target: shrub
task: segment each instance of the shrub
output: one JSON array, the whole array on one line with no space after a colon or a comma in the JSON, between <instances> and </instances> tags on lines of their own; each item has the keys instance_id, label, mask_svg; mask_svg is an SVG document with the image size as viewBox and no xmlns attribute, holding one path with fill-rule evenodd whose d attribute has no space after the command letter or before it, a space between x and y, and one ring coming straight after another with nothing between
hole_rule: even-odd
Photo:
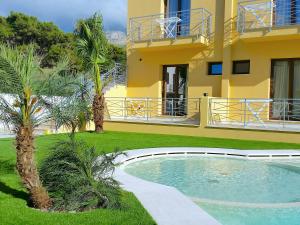
<instances>
[{"instance_id":1,"label":"shrub","mask_svg":"<svg viewBox=\"0 0 300 225\"><path fill-rule=\"evenodd\" d=\"M97 208L119 208L121 191L118 182L111 177L115 168L114 159L121 154L117 152L107 155L97 156L94 147L87 146L84 142L71 139L72 140L60 142L55 145L51 154L43 162L40 169L41 178L53 201L53 210L66 211L82 211Z\"/></svg>"}]
</instances>

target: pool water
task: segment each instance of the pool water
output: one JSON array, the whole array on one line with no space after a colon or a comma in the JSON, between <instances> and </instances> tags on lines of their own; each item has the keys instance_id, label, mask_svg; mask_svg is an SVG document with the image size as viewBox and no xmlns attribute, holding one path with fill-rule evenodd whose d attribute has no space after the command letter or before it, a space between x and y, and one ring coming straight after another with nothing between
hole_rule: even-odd
<instances>
[{"instance_id":1,"label":"pool water","mask_svg":"<svg viewBox=\"0 0 300 225\"><path fill-rule=\"evenodd\" d=\"M269 162L222 158L190 156L184 157L162 157L135 162L126 166L125 171L130 174L146 180L174 187L189 197L203 209L213 216L221 223L227 225L300 225L300 164L293 164L279 161Z\"/></svg>"}]
</instances>

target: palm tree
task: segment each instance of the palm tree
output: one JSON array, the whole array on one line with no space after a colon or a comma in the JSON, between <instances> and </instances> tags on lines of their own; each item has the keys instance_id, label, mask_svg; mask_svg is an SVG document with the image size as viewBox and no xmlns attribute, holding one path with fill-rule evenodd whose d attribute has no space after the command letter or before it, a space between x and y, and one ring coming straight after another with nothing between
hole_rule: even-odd
<instances>
[{"instance_id":1,"label":"palm tree","mask_svg":"<svg viewBox=\"0 0 300 225\"><path fill-rule=\"evenodd\" d=\"M92 94L91 89L92 85L93 85L91 80L87 79L86 76L80 74L76 76L77 84L74 90L75 98L80 100L80 101L82 105L86 105L85 110L81 110L79 117L79 121L80 121L78 129L78 130L82 132L87 130L87 125L90 121L91 120L92 110L90 106L90 102L92 101Z\"/></svg>"},{"instance_id":2,"label":"palm tree","mask_svg":"<svg viewBox=\"0 0 300 225\"><path fill-rule=\"evenodd\" d=\"M105 81L102 83L100 75L101 71L101 67L106 61L108 46L107 40L104 31L103 33L102 18L100 15L96 13L91 18L84 20L78 21L77 26L75 33L77 37L77 47L78 55L82 58L83 62L84 69L89 72L94 83L95 94L93 100L93 115L95 127L95 132L103 132L104 113L104 109L105 101L103 91Z\"/></svg>"},{"instance_id":3,"label":"palm tree","mask_svg":"<svg viewBox=\"0 0 300 225\"><path fill-rule=\"evenodd\" d=\"M27 47L22 53L15 48L4 45L0 45L0 88L2 93L10 93L12 97L12 102L0 95L0 121L2 121L14 131L16 135L16 150L17 160L16 164L17 170L21 178L22 182L30 194L30 199L34 207L45 210L51 206L51 201L45 188L42 186L34 158L34 131L36 127L46 122L49 118L45 112L42 99L41 94L48 92L54 92L55 86L49 86L51 80L68 66L66 62L61 63L55 68L48 71L48 79L42 78L47 75L42 73L40 66L40 59L35 53L33 46ZM57 90L61 90L64 85L58 87L59 82L56 82Z\"/></svg>"}]
</instances>

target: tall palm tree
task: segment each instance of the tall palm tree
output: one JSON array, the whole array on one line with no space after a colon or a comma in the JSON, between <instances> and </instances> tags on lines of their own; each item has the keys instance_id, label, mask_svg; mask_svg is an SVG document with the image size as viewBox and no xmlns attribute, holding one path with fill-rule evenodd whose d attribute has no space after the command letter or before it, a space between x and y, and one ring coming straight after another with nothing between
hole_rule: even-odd
<instances>
[{"instance_id":1,"label":"tall palm tree","mask_svg":"<svg viewBox=\"0 0 300 225\"><path fill-rule=\"evenodd\" d=\"M78 21L77 26L75 33L77 37L77 48L78 54L82 59L85 70L89 72L94 83L95 94L93 100L93 115L95 127L95 132L103 132L104 111L104 107L105 101L103 92L104 84L101 80L100 74L102 65L106 62L108 47L107 39L103 31L102 18L99 14L96 13L90 18L83 20Z\"/></svg>"},{"instance_id":2,"label":"tall palm tree","mask_svg":"<svg viewBox=\"0 0 300 225\"><path fill-rule=\"evenodd\" d=\"M67 63L60 63L57 68L48 71L48 79L43 78L40 66L40 58L35 54L34 47L30 46L21 52L11 46L0 45L0 92L5 93L10 93L12 101L0 95L0 121L2 121L14 131L16 135L16 150L17 160L16 164L17 170L21 178L22 182L28 191L34 207L45 210L51 206L51 201L45 188L42 186L34 158L34 131L37 126L47 121L48 117L43 107L41 94L53 91L55 86L49 86L51 79L61 71L66 69ZM59 86L57 90L61 89Z\"/></svg>"}]
</instances>

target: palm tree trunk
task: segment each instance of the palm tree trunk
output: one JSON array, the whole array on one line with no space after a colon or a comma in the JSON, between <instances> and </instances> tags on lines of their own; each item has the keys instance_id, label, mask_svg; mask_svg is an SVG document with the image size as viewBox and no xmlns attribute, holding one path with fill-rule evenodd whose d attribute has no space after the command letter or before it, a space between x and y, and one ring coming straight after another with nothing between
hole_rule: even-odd
<instances>
[{"instance_id":1,"label":"palm tree trunk","mask_svg":"<svg viewBox=\"0 0 300 225\"><path fill-rule=\"evenodd\" d=\"M95 132L99 133L103 132L104 114L104 108L105 100L104 95L102 92L99 96L99 94L95 94L93 102L93 112L95 128Z\"/></svg>"},{"instance_id":2,"label":"palm tree trunk","mask_svg":"<svg viewBox=\"0 0 300 225\"><path fill-rule=\"evenodd\" d=\"M81 132L85 132L87 129L87 122L86 117L84 112L83 112L79 114L79 121L80 119L79 130Z\"/></svg>"},{"instance_id":3,"label":"palm tree trunk","mask_svg":"<svg viewBox=\"0 0 300 225\"><path fill-rule=\"evenodd\" d=\"M17 169L22 181L29 193L32 203L34 207L39 209L46 210L51 207L51 200L46 190L42 185L41 180L40 182L38 171L34 159L34 147L33 143L34 139L33 134L33 130L31 126L20 126L17 130L16 135L17 165Z\"/></svg>"}]
</instances>

